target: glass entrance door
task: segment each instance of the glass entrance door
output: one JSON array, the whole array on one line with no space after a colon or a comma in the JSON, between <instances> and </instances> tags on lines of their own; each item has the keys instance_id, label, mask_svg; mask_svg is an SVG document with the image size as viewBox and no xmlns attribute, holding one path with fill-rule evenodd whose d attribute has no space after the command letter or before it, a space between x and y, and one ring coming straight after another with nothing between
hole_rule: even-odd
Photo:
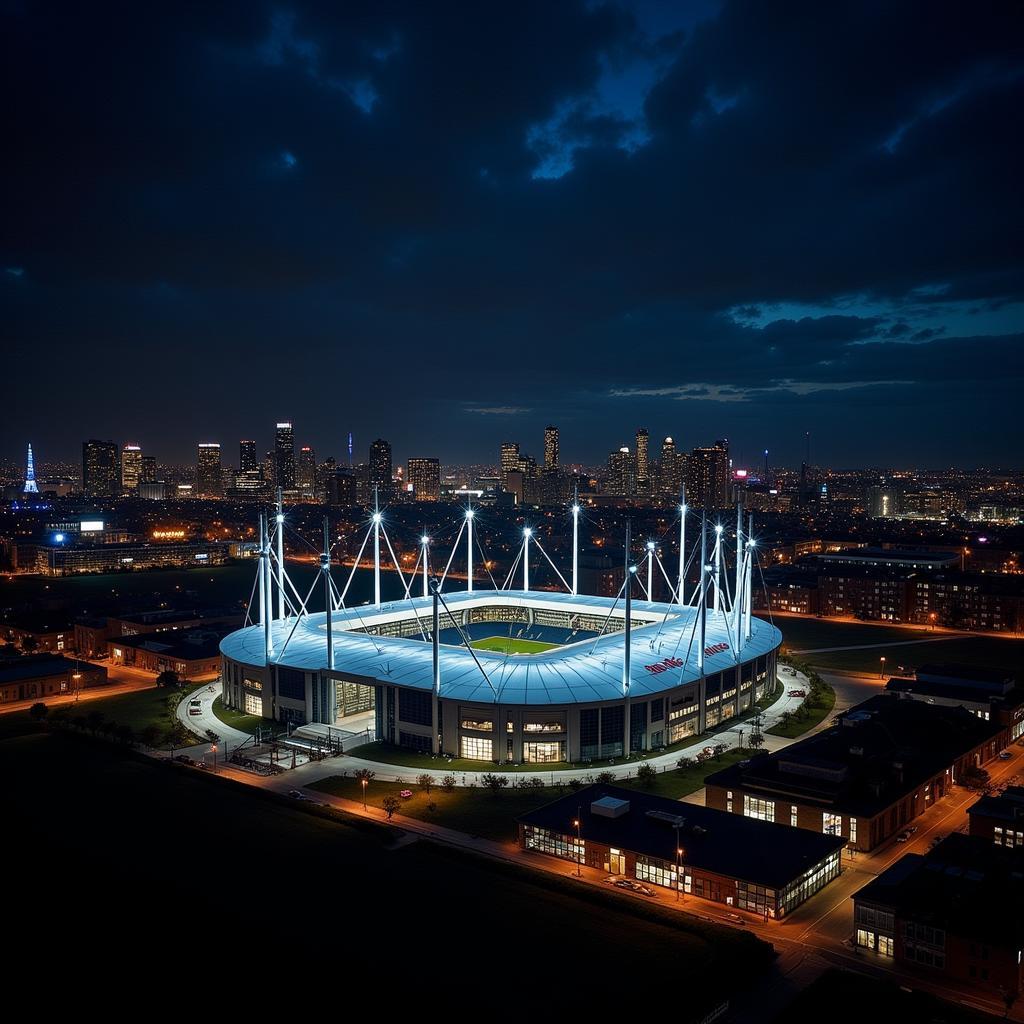
<instances>
[{"instance_id":1,"label":"glass entrance door","mask_svg":"<svg viewBox=\"0 0 1024 1024\"><path fill-rule=\"evenodd\" d=\"M626 862L625 855L614 848L610 850L610 874L624 874L626 870Z\"/></svg>"}]
</instances>

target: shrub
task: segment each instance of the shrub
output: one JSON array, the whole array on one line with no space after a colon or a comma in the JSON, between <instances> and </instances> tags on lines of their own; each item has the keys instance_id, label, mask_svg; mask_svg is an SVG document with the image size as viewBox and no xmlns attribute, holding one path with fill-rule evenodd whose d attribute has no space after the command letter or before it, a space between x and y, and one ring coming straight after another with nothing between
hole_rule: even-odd
<instances>
[{"instance_id":1,"label":"shrub","mask_svg":"<svg viewBox=\"0 0 1024 1024\"><path fill-rule=\"evenodd\" d=\"M657 776L657 772L653 765L647 764L642 764L637 771L637 779L644 787L650 789L655 783Z\"/></svg>"},{"instance_id":2,"label":"shrub","mask_svg":"<svg viewBox=\"0 0 1024 1024\"><path fill-rule=\"evenodd\" d=\"M694 767L697 763L694 758L684 755L677 760L677 767L682 770L686 770Z\"/></svg>"},{"instance_id":3,"label":"shrub","mask_svg":"<svg viewBox=\"0 0 1024 1024\"><path fill-rule=\"evenodd\" d=\"M444 792L449 793L455 792L456 784L456 780L455 776L451 774L446 774L441 781L441 787Z\"/></svg>"},{"instance_id":4,"label":"shrub","mask_svg":"<svg viewBox=\"0 0 1024 1024\"><path fill-rule=\"evenodd\" d=\"M436 785L436 780L434 776L428 773L423 773L417 776L417 784L429 795L432 789Z\"/></svg>"},{"instance_id":5,"label":"shrub","mask_svg":"<svg viewBox=\"0 0 1024 1024\"><path fill-rule=\"evenodd\" d=\"M615 780L615 775L610 771L601 771L596 777L596 782L600 784L612 784Z\"/></svg>"},{"instance_id":6,"label":"shrub","mask_svg":"<svg viewBox=\"0 0 1024 1024\"><path fill-rule=\"evenodd\" d=\"M507 776L494 773L486 773L481 778L481 782L486 788L490 789L493 794L497 794L503 788L508 787L509 781Z\"/></svg>"},{"instance_id":7,"label":"shrub","mask_svg":"<svg viewBox=\"0 0 1024 1024\"><path fill-rule=\"evenodd\" d=\"M49 710L46 704L42 702L36 702L30 707L29 711L30 717L39 722L46 718Z\"/></svg>"}]
</instances>

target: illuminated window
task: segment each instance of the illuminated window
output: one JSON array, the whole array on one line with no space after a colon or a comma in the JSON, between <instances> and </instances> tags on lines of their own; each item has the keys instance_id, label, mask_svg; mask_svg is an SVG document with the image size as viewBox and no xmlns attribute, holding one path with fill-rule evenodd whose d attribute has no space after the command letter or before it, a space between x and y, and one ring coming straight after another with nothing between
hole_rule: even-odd
<instances>
[{"instance_id":1,"label":"illuminated window","mask_svg":"<svg viewBox=\"0 0 1024 1024\"><path fill-rule=\"evenodd\" d=\"M754 798L744 794L744 815L750 817L765 821L774 822L774 802L772 801Z\"/></svg>"},{"instance_id":2,"label":"illuminated window","mask_svg":"<svg viewBox=\"0 0 1024 1024\"><path fill-rule=\"evenodd\" d=\"M260 697L249 693L244 693L244 709L246 714L262 716L262 701Z\"/></svg>"},{"instance_id":3,"label":"illuminated window","mask_svg":"<svg viewBox=\"0 0 1024 1024\"><path fill-rule=\"evenodd\" d=\"M560 741L545 742L537 741L528 741L523 743L523 759L525 763L543 763L564 761L564 742Z\"/></svg>"},{"instance_id":4,"label":"illuminated window","mask_svg":"<svg viewBox=\"0 0 1024 1024\"><path fill-rule=\"evenodd\" d=\"M558 733L564 731L564 724L559 721L547 721L543 722L525 722L523 726L524 733Z\"/></svg>"},{"instance_id":5,"label":"illuminated window","mask_svg":"<svg viewBox=\"0 0 1024 1024\"><path fill-rule=\"evenodd\" d=\"M460 758L489 761L493 759L493 742L490 738L464 736L460 738Z\"/></svg>"},{"instance_id":6,"label":"illuminated window","mask_svg":"<svg viewBox=\"0 0 1024 1024\"><path fill-rule=\"evenodd\" d=\"M798 827L798 805L790 805L790 823L791 827Z\"/></svg>"},{"instance_id":7,"label":"illuminated window","mask_svg":"<svg viewBox=\"0 0 1024 1024\"><path fill-rule=\"evenodd\" d=\"M849 842L854 845L857 841L857 820L854 816L849 819Z\"/></svg>"},{"instance_id":8,"label":"illuminated window","mask_svg":"<svg viewBox=\"0 0 1024 1024\"><path fill-rule=\"evenodd\" d=\"M245 688L254 692L258 692L262 691L262 680L245 677L243 684Z\"/></svg>"},{"instance_id":9,"label":"illuminated window","mask_svg":"<svg viewBox=\"0 0 1024 1024\"><path fill-rule=\"evenodd\" d=\"M822 813L822 830L825 835L841 836L842 826L842 819L841 815L825 812Z\"/></svg>"},{"instance_id":10,"label":"illuminated window","mask_svg":"<svg viewBox=\"0 0 1024 1024\"><path fill-rule=\"evenodd\" d=\"M493 720L462 719L461 724L461 728L470 730L490 732L493 730Z\"/></svg>"},{"instance_id":11,"label":"illuminated window","mask_svg":"<svg viewBox=\"0 0 1024 1024\"><path fill-rule=\"evenodd\" d=\"M863 929L857 929L856 938L856 942L859 947L870 949L875 949L875 933L871 931Z\"/></svg>"}]
</instances>

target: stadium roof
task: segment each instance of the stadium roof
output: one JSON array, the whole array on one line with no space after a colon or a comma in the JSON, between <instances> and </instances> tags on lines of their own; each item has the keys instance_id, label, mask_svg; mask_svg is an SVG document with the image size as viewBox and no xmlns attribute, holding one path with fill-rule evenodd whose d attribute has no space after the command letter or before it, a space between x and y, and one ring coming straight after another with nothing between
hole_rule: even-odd
<instances>
[{"instance_id":1,"label":"stadium roof","mask_svg":"<svg viewBox=\"0 0 1024 1024\"><path fill-rule=\"evenodd\" d=\"M621 699L625 635L621 631L532 654L505 654L443 644L440 648L441 698L488 703L535 704L585 703ZM425 631L429 629L433 599L420 597L386 604L345 609L332 613L335 673L425 690L432 687L432 647L421 639L389 637L351 631L418 615ZM631 631L630 695L642 697L657 694L700 678L696 654L699 630L695 608L657 602L632 601L632 618L648 620ZM530 591L463 591L443 595L452 614L473 606L500 605L575 611L589 615L624 615L624 604L611 598ZM326 666L326 614L316 612L297 621L293 618L273 621L274 664L294 627L281 665L306 671L323 671ZM707 616L705 674L710 675L736 666L735 633L725 615L709 612ZM265 665L263 626L256 625L233 632L220 643L224 656L256 667ZM751 639L744 644L740 660L746 662L775 650L783 639L778 628L753 617Z\"/></svg>"}]
</instances>

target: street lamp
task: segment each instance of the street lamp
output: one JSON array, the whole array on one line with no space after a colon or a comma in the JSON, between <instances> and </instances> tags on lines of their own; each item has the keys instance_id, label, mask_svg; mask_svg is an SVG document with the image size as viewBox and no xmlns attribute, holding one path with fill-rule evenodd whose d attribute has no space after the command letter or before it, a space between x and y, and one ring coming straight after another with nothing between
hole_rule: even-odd
<instances>
[{"instance_id":1,"label":"street lamp","mask_svg":"<svg viewBox=\"0 0 1024 1024\"><path fill-rule=\"evenodd\" d=\"M581 819L578 817L573 820L573 826L575 827L577 836L577 847L576 856L577 868L576 873L577 877L581 877L581 860L582 850L581 827Z\"/></svg>"},{"instance_id":2,"label":"street lamp","mask_svg":"<svg viewBox=\"0 0 1024 1024\"><path fill-rule=\"evenodd\" d=\"M884 678L885 664L886 658L884 655L880 657L880 663L879 678Z\"/></svg>"},{"instance_id":3,"label":"street lamp","mask_svg":"<svg viewBox=\"0 0 1024 1024\"><path fill-rule=\"evenodd\" d=\"M213 756L213 771L216 775L217 767L217 748L216 744L211 745L211 749Z\"/></svg>"},{"instance_id":4,"label":"street lamp","mask_svg":"<svg viewBox=\"0 0 1024 1024\"><path fill-rule=\"evenodd\" d=\"M367 780L364 776L361 780L364 812L367 810L366 798L367 784Z\"/></svg>"},{"instance_id":5,"label":"street lamp","mask_svg":"<svg viewBox=\"0 0 1024 1024\"><path fill-rule=\"evenodd\" d=\"M682 884L681 858L683 851L681 847L677 846L676 851L677 860L676 861L676 897L678 902L680 898L680 888Z\"/></svg>"}]
</instances>

